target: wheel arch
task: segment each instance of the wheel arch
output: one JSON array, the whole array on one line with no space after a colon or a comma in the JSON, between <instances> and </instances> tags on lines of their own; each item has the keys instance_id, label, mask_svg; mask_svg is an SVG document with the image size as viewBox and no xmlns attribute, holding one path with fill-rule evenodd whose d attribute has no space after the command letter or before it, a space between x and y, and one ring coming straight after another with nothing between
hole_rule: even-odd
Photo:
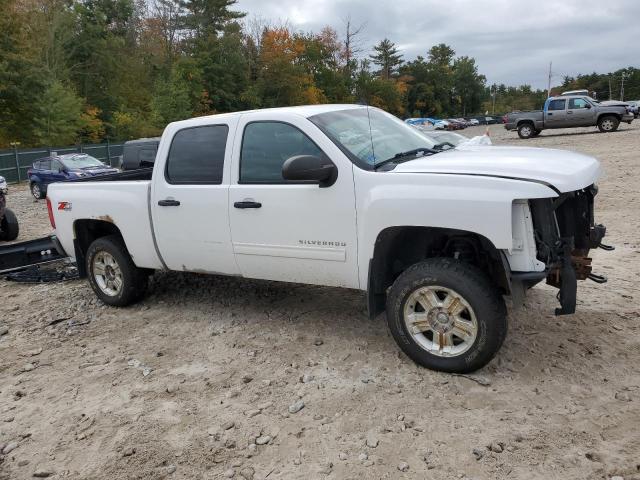
<instances>
[{"instance_id":1,"label":"wheel arch","mask_svg":"<svg viewBox=\"0 0 640 480\"><path fill-rule=\"evenodd\" d=\"M79 274L81 278L86 278L87 274L85 260L88 249L92 242L99 238L111 235L117 235L122 239L124 244L124 239L120 230L115 223L106 219L78 219L73 223L74 241L74 247L77 266Z\"/></svg>"},{"instance_id":2,"label":"wheel arch","mask_svg":"<svg viewBox=\"0 0 640 480\"><path fill-rule=\"evenodd\" d=\"M386 291L406 268L423 260L436 257L450 257L462 259L481 268L503 294L509 294L511 289L509 265L504 255L489 239L475 232L447 228L414 226L394 226L382 230L376 238L373 256L369 261L367 290L369 315L371 319L384 311L386 304Z\"/></svg>"},{"instance_id":3,"label":"wheel arch","mask_svg":"<svg viewBox=\"0 0 640 480\"><path fill-rule=\"evenodd\" d=\"M622 115L614 112L603 112L605 113L600 113L597 118L597 122L599 123L603 117L605 117L609 116L617 118L618 121L621 121L622 117Z\"/></svg>"},{"instance_id":4,"label":"wheel arch","mask_svg":"<svg viewBox=\"0 0 640 480\"><path fill-rule=\"evenodd\" d=\"M516 124L516 128L518 128L522 125L525 124L529 124L533 127L535 128L535 124L534 120L530 119L520 119L522 120L518 120Z\"/></svg>"}]
</instances>

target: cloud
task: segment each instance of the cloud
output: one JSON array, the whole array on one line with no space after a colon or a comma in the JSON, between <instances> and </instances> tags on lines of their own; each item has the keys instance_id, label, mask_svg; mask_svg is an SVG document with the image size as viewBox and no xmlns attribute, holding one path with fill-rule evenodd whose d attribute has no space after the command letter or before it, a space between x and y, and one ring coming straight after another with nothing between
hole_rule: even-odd
<instances>
[{"instance_id":1,"label":"cloud","mask_svg":"<svg viewBox=\"0 0 640 480\"><path fill-rule=\"evenodd\" d=\"M259 0L238 0L237 9L272 20L287 20L293 28L305 31L319 31L324 25L332 25L340 34L344 29L344 20L349 14L354 24L367 23L362 42L369 49L380 40L387 37L401 47L406 60L414 59L418 55L424 55L433 44L446 43L454 48L457 54L474 57L489 83L504 83L510 85L529 84L536 88L546 88L549 61L553 62L554 83L559 83L564 75L597 72L604 73L628 66L639 66L640 52L640 0L620 0L605 2L598 0L577 0L522 2L510 0Z\"/></svg>"}]
</instances>

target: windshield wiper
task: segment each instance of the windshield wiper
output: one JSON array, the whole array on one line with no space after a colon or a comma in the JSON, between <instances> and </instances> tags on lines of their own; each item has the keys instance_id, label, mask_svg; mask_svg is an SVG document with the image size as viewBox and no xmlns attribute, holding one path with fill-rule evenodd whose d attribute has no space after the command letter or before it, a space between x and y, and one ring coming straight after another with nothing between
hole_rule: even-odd
<instances>
[{"instance_id":1,"label":"windshield wiper","mask_svg":"<svg viewBox=\"0 0 640 480\"><path fill-rule=\"evenodd\" d=\"M390 163L400 163L400 160L404 158L408 159L408 157L417 157L421 153L425 155L432 155L440 152L442 150L436 150L432 148L424 147L414 149L397 153L392 157L388 159L382 161L374 165L374 168L377 169L381 167Z\"/></svg>"}]
</instances>

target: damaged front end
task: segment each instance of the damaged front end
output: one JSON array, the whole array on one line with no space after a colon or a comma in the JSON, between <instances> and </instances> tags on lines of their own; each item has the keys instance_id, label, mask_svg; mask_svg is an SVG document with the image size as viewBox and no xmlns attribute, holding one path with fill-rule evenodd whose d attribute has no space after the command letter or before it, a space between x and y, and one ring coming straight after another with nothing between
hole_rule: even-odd
<instances>
[{"instance_id":1,"label":"damaged front end","mask_svg":"<svg viewBox=\"0 0 640 480\"><path fill-rule=\"evenodd\" d=\"M589 279L598 283L604 283L608 280L603 276L592 273L591 259L588 255L591 249L598 248L613 250L613 248L602 243L607 228L594 222L594 198L598 191L595 184L581 190L563 193L558 198L529 200L537 249L537 258L547 266L547 284L559 289L558 297L561 306L555 310L556 315L573 314L576 308L577 281Z\"/></svg>"}]
</instances>

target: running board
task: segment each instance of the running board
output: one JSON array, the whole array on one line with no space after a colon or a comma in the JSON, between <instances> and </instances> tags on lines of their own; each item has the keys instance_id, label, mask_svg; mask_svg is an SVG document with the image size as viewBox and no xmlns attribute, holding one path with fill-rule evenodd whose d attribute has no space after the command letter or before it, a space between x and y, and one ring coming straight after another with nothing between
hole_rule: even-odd
<instances>
[{"instance_id":1,"label":"running board","mask_svg":"<svg viewBox=\"0 0 640 480\"><path fill-rule=\"evenodd\" d=\"M22 269L31 266L61 260L67 257L57 245L59 245L57 238L54 235L38 239L7 245L0 246L0 273L4 273Z\"/></svg>"}]
</instances>

